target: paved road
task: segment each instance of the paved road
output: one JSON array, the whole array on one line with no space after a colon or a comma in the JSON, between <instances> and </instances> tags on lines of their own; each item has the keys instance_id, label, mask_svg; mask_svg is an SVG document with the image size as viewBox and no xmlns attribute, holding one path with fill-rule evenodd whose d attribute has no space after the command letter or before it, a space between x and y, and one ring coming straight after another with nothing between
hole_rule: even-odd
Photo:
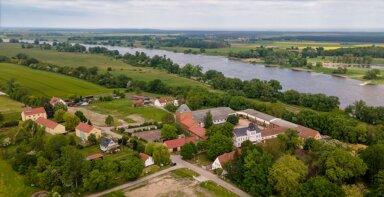
<instances>
[{"instance_id":1,"label":"paved road","mask_svg":"<svg viewBox=\"0 0 384 197\"><path fill-rule=\"evenodd\" d=\"M104 195L105 195L114 191L123 190L128 188L139 184L152 179L156 177L167 173L171 171L179 168L183 168L183 166L177 165L161 171L155 173L139 179L135 181L131 182L115 187L108 190L90 195L87 197L98 197Z\"/></svg>"},{"instance_id":2,"label":"paved road","mask_svg":"<svg viewBox=\"0 0 384 197\"><path fill-rule=\"evenodd\" d=\"M177 163L178 166L183 166L188 168L198 173L202 176L203 176L209 180L210 180L227 189L241 197L251 197L251 195L232 185L221 179L214 174L204 169L182 160L180 155L171 155L171 157L172 161Z\"/></svg>"}]
</instances>

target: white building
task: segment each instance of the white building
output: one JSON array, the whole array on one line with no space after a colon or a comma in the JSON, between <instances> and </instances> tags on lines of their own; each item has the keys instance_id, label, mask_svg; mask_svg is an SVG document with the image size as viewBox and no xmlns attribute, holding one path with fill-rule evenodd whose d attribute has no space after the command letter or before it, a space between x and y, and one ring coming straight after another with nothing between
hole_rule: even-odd
<instances>
[{"instance_id":1,"label":"white building","mask_svg":"<svg viewBox=\"0 0 384 197\"><path fill-rule=\"evenodd\" d=\"M101 137L100 142L100 149L104 152L110 152L119 151L119 147L118 143L117 143L111 139L110 139L106 137Z\"/></svg>"},{"instance_id":2,"label":"white building","mask_svg":"<svg viewBox=\"0 0 384 197\"><path fill-rule=\"evenodd\" d=\"M253 143L257 143L262 141L261 131L255 124L251 123L250 122L248 127L241 128L237 128L233 130L234 135L233 140L234 140L234 144L236 147L240 147L243 142L247 140L251 141Z\"/></svg>"},{"instance_id":3,"label":"white building","mask_svg":"<svg viewBox=\"0 0 384 197\"><path fill-rule=\"evenodd\" d=\"M142 160L144 161L145 167L149 166L154 164L154 162L151 156L148 155L143 153L140 153L139 155Z\"/></svg>"},{"instance_id":4,"label":"white building","mask_svg":"<svg viewBox=\"0 0 384 197\"><path fill-rule=\"evenodd\" d=\"M221 154L223 155L218 156L212 164L211 168L212 170L219 169L223 169L225 164L226 163L234 158L236 154L236 151L232 151L232 152Z\"/></svg>"},{"instance_id":5,"label":"white building","mask_svg":"<svg viewBox=\"0 0 384 197\"><path fill-rule=\"evenodd\" d=\"M178 106L178 101L174 99L171 97L163 97L158 99L157 98L154 102L154 105L158 107L165 107L166 104L171 103L175 106Z\"/></svg>"}]
</instances>

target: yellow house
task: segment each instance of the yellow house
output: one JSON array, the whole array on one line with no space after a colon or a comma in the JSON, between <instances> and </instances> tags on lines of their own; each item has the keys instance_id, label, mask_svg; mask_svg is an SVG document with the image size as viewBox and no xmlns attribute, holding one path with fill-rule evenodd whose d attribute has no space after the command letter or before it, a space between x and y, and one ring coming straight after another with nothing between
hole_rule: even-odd
<instances>
[{"instance_id":1,"label":"yellow house","mask_svg":"<svg viewBox=\"0 0 384 197\"><path fill-rule=\"evenodd\" d=\"M88 137L92 134L96 134L95 135L97 139L101 137L101 130L98 129L92 126L82 122L81 122L77 125L76 130L76 136L80 137L82 140L87 141Z\"/></svg>"},{"instance_id":2,"label":"yellow house","mask_svg":"<svg viewBox=\"0 0 384 197\"><path fill-rule=\"evenodd\" d=\"M21 114L22 120L24 121L28 120L32 120L34 121L38 119L40 117L47 118L47 115L45 109L42 107L36 108L32 108L28 107L24 109L24 110Z\"/></svg>"},{"instance_id":3,"label":"yellow house","mask_svg":"<svg viewBox=\"0 0 384 197\"><path fill-rule=\"evenodd\" d=\"M41 126L44 127L46 132L51 134L54 135L58 134L62 134L66 133L65 127L62 125L47 119L42 117L39 117L35 122Z\"/></svg>"}]
</instances>

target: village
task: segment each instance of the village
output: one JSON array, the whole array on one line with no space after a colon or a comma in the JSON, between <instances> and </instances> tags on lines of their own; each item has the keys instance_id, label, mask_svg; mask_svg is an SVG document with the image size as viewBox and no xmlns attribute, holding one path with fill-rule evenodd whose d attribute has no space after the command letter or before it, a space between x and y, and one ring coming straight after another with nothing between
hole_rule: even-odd
<instances>
[{"instance_id":1,"label":"village","mask_svg":"<svg viewBox=\"0 0 384 197\"><path fill-rule=\"evenodd\" d=\"M191 159L185 160L211 174L217 174L218 171L222 172L226 163L231 160L240 152L243 142L249 141L253 144L262 144L269 140L277 138L279 134L283 134L289 129L294 130L302 141L311 138L322 141L322 137L318 131L251 109L236 111L228 107L224 107L212 108L194 111L190 110L187 104L182 104L178 100L171 97L153 98L147 96L137 95L131 95L132 107L138 108L150 105L168 112L169 105L177 109L172 117L174 117L174 125L179 125L183 132L172 139L167 138L163 133L166 124L159 122L154 126L151 124L125 124L118 126L92 125L92 119L81 121L71 130L65 127L61 122L57 121L57 112L65 108L76 105L82 107L98 100L93 97L86 97L85 101L80 101L76 104L71 100L66 100L56 97L51 98L50 103L55 110L54 117L48 118L47 112L44 107L32 108L26 107L21 114L21 121L33 121L45 129L47 135L75 135L85 148L92 150L86 157L87 161L102 159L106 156L112 157L120 151L127 142L124 142L124 135L134 138L147 147L154 143L160 143L167 147L170 154L169 162L158 163L161 167L167 163L172 166L183 165L177 162L186 162L181 160L180 153L185 146L191 143L197 144L201 141L205 141L210 137L206 134L207 126L207 117L209 117L211 124L219 126L230 122L234 123L232 131L232 151L226 152L216 157L213 162L209 163L209 160L205 159L201 162ZM147 173L151 173L151 166L156 165L151 154L146 154L146 148L142 148L139 152L139 157L143 162ZM98 146L100 148L89 148ZM229 119L236 120L234 122Z\"/></svg>"}]
</instances>

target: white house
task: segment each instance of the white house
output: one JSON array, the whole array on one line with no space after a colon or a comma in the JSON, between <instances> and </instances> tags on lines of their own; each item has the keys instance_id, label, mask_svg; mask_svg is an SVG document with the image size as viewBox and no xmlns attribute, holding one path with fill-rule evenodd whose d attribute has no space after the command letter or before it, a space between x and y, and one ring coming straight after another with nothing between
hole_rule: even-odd
<instances>
[{"instance_id":1,"label":"white house","mask_svg":"<svg viewBox=\"0 0 384 197\"><path fill-rule=\"evenodd\" d=\"M65 105L66 107L67 105L67 104L63 99L56 97L52 97L50 101L50 103L53 107L54 106L59 103L61 103Z\"/></svg>"},{"instance_id":2,"label":"white house","mask_svg":"<svg viewBox=\"0 0 384 197\"><path fill-rule=\"evenodd\" d=\"M178 101L174 99L171 97L163 97L158 99L157 98L154 102L154 105L158 107L165 107L166 104L171 103L175 106L178 106Z\"/></svg>"},{"instance_id":3,"label":"white house","mask_svg":"<svg viewBox=\"0 0 384 197\"><path fill-rule=\"evenodd\" d=\"M240 147L243 142L247 140L251 141L252 143L256 143L261 142L262 138L261 130L254 124L250 122L248 127L241 128L237 128L233 130L234 136L233 138L234 142L234 146L239 147Z\"/></svg>"},{"instance_id":4,"label":"white house","mask_svg":"<svg viewBox=\"0 0 384 197\"><path fill-rule=\"evenodd\" d=\"M225 153L217 157L213 163L212 164L211 168L212 170L219 169L223 169L225 164L226 163L234 158L236 154L236 151L233 151L229 153Z\"/></svg>"},{"instance_id":5,"label":"white house","mask_svg":"<svg viewBox=\"0 0 384 197\"><path fill-rule=\"evenodd\" d=\"M118 143L117 143L111 139L110 139L106 137L101 137L100 142L100 149L104 152L111 152L118 151L119 147Z\"/></svg>"},{"instance_id":6,"label":"white house","mask_svg":"<svg viewBox=\"0 0 384 197\"><path fill-rule=\"evenodd\" d=\"M47 117L47 115L45 109L43 107L35 108L28 107L24 109L24 110L21 114L22 120L24 121L28 120L32 120L34 121L41 117L46 119Z\"/></svg>"},{"instance_id":7,"label":"white house","mask_svg":"<svg viewBox=\"0 0 384 197\"><path fill-rule=\"evenodd\" d=\"M144 153L140 153L139 155L142 160L144 161L145 167L149 166L154 164L154 162L151 156L148 155Z\"/></svg>"}]
</instances>

